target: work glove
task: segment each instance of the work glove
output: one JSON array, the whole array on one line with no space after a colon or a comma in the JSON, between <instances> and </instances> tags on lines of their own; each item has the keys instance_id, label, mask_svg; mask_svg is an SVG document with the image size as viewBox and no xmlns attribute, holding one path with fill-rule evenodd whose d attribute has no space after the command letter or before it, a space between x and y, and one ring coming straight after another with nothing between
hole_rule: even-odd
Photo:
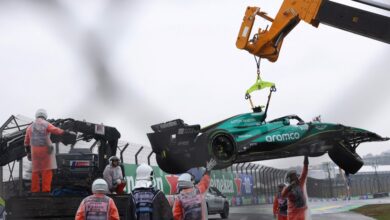
<instances>
[{"instance_id":1,"label":"work glove","mask_svg":"<svg viewBox=\"0 0 390 220\"><path fill-rule=\"evenodd\" d=\"M54 149L53 145L49 145L48 147L48 151L47 151L50 156L54 150Z\"/></svg>"},{"instance_id":2,"label":"work glove","mask_svg":"<svg viewBox=\"0 0 390 220\"><path fill-rule=\"evenodd\" d=\"M213 158L211 158L210 161L209 160L206 164L206 172L210 172L217 164L217 161Z\"/></svg>"},{"instance_id":3,"label":"work glove","mask_svg":"<svg viewBox=\"0 0 390 220\"><path fill-rule=\"evenodd\" d=\"M28 161L31 161L32 160L31 153L27 153L27 157Z\"/></svg>"}]
</instances>

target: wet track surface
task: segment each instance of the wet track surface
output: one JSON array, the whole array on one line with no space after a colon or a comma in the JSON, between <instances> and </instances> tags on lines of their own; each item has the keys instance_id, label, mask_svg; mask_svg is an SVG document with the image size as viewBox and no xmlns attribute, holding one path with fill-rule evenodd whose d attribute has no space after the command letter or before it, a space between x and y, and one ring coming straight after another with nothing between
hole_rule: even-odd
<instances>
[{"instance_id":1,"label":"wet track surface","mask_svg":"<svg viewBox=\"0 0 390 220\"><path fill-rule=\"evenodd\" d=\"M371 220L373 219L350 211L352 209L369 204L377 204L390 203L390 198L386 198L384 199L356 200L346 201L335 201L317 202L313 202L310 204L312 216L312 220L342 220L346 219L361 220ZM258 206L251 206L235 207L231 207L230 210L229 220L265 220L274 219L272 213L272 205L260 205ZM208 219L221 219L219 215L211 215Z\"/></svg>"}]
</instances>

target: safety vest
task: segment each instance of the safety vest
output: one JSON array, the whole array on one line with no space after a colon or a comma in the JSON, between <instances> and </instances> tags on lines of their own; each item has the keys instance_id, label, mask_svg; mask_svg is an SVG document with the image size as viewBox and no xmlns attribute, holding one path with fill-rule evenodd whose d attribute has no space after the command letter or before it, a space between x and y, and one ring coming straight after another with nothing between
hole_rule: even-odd
<instances>
[{"instance_id":1,"label":"safety vest","mask_svg":"<svg viewBox=\"0 0 390 220\"><path fill-rule=\"evenodd\" d=\"M31 140L30 142L32 146L48 146L48 136L47 132L48 122L43 120L38 120L31 124Z\"/></svg>"},{"instance_id":2,"label":"safety vest","mask_svg":"<svg viewBox=\"0 0 390 220\"><path fill-rule=\"evenodd\" d=\"M287 215L287 210L288 208L287 203L287 199L283 198L281 195L281 193L278 193L278 207L279 211L278 209L280 215L288 216Z\"/></svg>"},{"instance_id":3,"label":"safety vest","mask_svg":"<svg viewBox=\"0 0 390 220\"><path fill-rule=\"evenodd\" d=\"M178 195L178 199L179 199L182 205L183 212L183 216L184 216L183 220L197 220L202 219L202 196L199 190L200 189L194 188L196 189L191 192L185 193L183 192Z\"/></svg>"},{"instance_id":4,"label":"safety vest","mask_svg":"<svg viewBox=\"0 0 390 220\"><path fill-rule=\"evenodd\" d=\"M109 210L109 204L110 198L106 196L102 197L97 197L93 195L84 199L85 211L86 220L108 220Z\"/></svg>"},{"instance_id":5,"label":"safety vest","mask_svg":"<svg viewBox=\"0 0 390 220\"><path fill-rule=\"evenodd\" d=\"M304 194L300 186L298 185L297 185L293 187L292 188L290 191L290 195L289 197L292 203L293 205L294 203L295 208L302 208L306 206L306 203Z\"/></svg>"},{"instance_id":6,"label":"safety vest","mask_svg":"<svg viewBox=\"0 0 390 220\"><path fill-rule=\"evenodd\" d=\"M153 202L155 198L155 197L159 191L152 187L150 188L138 188L133 190L132 193L136 208L136 210L137 220L152 220L153 218Z\"/></svg>"}]
</instances>

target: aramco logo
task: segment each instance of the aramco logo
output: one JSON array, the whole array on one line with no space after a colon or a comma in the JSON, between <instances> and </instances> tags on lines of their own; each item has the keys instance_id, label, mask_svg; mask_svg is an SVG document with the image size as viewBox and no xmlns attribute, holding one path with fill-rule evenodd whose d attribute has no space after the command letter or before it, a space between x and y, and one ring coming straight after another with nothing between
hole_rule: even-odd
<instances>
[{"instance_id":1,"label":"aramco logo","mask_svg":"<svg viewBox=\"0 0 390 220\"><path fill-rule=\"evenodd\" d=\"M266 136L266 141L268 142L283 141L296 140L300 138L300 134L296 132L292 133L280 134L273 135L270 135Z\"/></svg>"}]
</instances>

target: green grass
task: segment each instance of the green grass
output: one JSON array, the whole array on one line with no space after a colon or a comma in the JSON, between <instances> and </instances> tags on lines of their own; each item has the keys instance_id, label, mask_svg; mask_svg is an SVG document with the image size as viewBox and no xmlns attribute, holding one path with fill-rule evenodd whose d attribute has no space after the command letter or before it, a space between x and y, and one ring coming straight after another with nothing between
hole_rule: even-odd
<instances>
[{"instance_id":1,"label":"green grass","mask_svg":"<svg viewBox=\"0 0 390 220\"><path fill-rule=\"evenodd\" d=\"M372 217L378 220L390 220L390 204L378 204L376 205L368 205L355 209L351 210L353 211L362 214L366 216Z\"/></svg>"}]
</instances>

